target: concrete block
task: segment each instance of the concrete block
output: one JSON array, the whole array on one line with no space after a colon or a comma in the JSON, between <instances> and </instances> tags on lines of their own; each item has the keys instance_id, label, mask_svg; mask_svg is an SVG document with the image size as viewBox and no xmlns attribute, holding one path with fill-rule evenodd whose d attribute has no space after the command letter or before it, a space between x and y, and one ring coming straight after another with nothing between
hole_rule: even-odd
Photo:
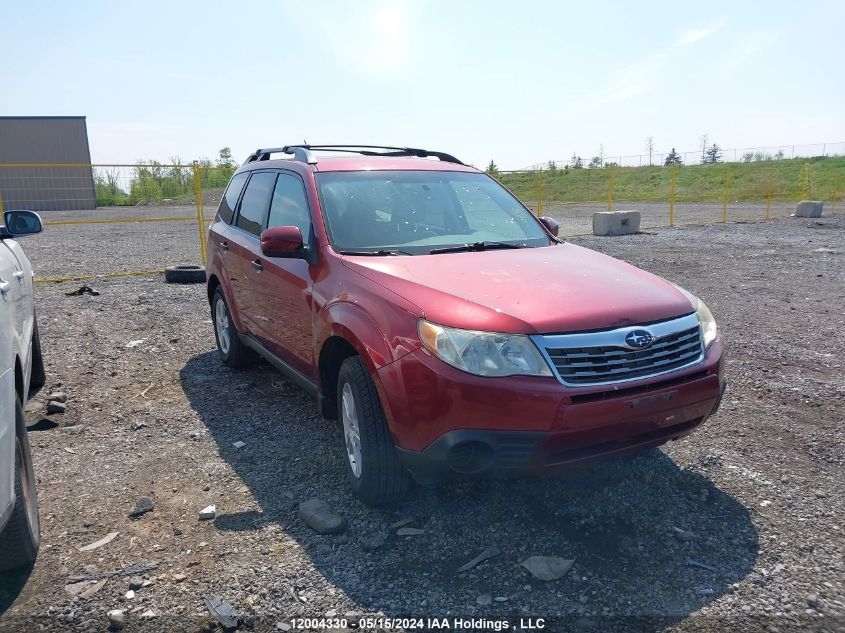
<instances>
[{"instance_id":1,"label":"concrete block","mask_svg":"<svg viewBox=\"0 0 845 633\"><path fill-rule=\"evenodd\" d=\"M824 202L820 201L815 201L803 200L798 203L796 207L795 216L800 217L817 218L822 216Z\"/></svg>"},{"instance_id":2,"label":"concrete block","mask_svg":"<svg viewBox=\"0 0 845 633\"><path fill-rule=\"evenodd\" d=\"M592 216L593 230L593 235L609 236L635 234L639 232L641 217L639 211L616 211L612 212L594 212Z\"/></svg>"}]
</instances>

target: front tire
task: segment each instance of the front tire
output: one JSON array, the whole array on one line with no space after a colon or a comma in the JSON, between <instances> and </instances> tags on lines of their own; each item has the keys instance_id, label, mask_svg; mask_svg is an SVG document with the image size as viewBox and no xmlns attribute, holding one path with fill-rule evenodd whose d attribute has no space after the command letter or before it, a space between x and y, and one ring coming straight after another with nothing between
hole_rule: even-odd
<instances>
[{"instance_id":1,"label":"front tire","mask_svg":"<svg viewBox=\"0 0 845 633\"><path fill-rule=\"evenodd\" d=\"M224 363L228 366L235 368L242 368L253 364L255 360L255 354L241 342L237 331L231 318L229 308L222 287L218 286L214 293L211 305L211 313L218 350Z\"/></svg>"},{"instance_id":2,"label":"front tire","mask_svg":"<svg viewBox=\"0 0 845 633\"><path fill-rule=\"evenodd\" d=\"M338 406L338 419L342 421L348 479L353 489L363 502L370 505L378 505L395 501L406 495L412 485L409 473L400 463L375 386L363 361L356 355L343 361L339 374L337 398Z\"/></svg>"},{"instance_id":3,"label":"front tire","mask_svg":"<svg viewBox=\"0 0 845 633\"><path fill-rule=\"evenodd\" d=\"M35 562L40 543L40 525L35 480L29 443L20 399L16 397L15 408L16 435L15 440L15 476L14 480L15 502L13 513L0 538L0 570L4 571L20 567L31 565Z\"/></svg>"}]
</instances>

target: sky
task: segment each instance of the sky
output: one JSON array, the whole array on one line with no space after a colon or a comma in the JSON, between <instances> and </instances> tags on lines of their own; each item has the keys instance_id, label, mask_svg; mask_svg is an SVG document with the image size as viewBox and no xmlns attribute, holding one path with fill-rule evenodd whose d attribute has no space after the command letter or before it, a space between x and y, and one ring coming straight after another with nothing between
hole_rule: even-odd
<instances>
[{"instance_id":1,"label":"sky","mask_svg":"<svg viewBox=\"0 0 845 633\"><path fill-rule=\"evenodd\" d=\"M482 168L494 159L500 169L513 169L573 155L629 155L645 153L645 137L652 136L657 153L699 148L703 134L725 149L845 141L845 53L842 48L843 2L562 2L478 0L231 1L53 2L0 2L3 23L0 115L86 115L92 159L95 163L133 163L139 159L215 158L220 147L230 146L238 163L256 148L299 143L354 143L411 146L446 151Z\"/></svg>"}]
</instances>

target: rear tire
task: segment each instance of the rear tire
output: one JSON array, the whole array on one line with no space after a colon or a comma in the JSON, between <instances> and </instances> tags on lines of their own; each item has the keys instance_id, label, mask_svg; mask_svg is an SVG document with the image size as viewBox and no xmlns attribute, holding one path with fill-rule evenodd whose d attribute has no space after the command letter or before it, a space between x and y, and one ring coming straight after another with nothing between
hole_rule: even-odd
<instances>
[{"instance_id":1,"label":"rear tire","mask_svg":"<svg viewBox=\"0 0 845 633\"><path fill-rule=\"evenodd\" d=\"M34 325L32 343L32 362L30 382L30 394L43 387L46 382L46 374L42 352L39 330L36 317L34 320Z\"/></svg>"},{"instance_id":2,"label":"rear tire","mask_svg":"<svg viewBox=\"0 0 845 633\"><path fill-rule=\"evenodd\" d=\"M256 357L253 351L242 343L232 320L222 287L218 286L214 293L211 304L211 313L218 350L224 363L228 366L234 368L242 368L252 365L255 361Z\"/></svg>"},{"instance_id":3,"label":"rear tire","mask_svg":"<svg viewBox=\"0 0 845 633\"><path fill-rule=\"evenodd\" d=\"M13 513L0 538L0 570L8 570L31 565L35 562L40 543L40 525L35 480L29 443L20 399L16 397L15 408L16 427L15 448L15 476L14 480L15 502Z\"/></svg>"},{"instance_id":4,"label":"rear tire","mask_svg":"<svg viewBox=\"0 0 845 633\"><path fill-rule=\"evenodd\" d=\"M375 386L363 361L356 355L343 361L339 372L337 400L338 404L338 417L343 426L347 476L353 489L363 502L370 505L379 505L398 500L409 492L412 481L410 475L399 460ZM357 452L354 446L357 442Z\"/></svg>"}]
</instances>

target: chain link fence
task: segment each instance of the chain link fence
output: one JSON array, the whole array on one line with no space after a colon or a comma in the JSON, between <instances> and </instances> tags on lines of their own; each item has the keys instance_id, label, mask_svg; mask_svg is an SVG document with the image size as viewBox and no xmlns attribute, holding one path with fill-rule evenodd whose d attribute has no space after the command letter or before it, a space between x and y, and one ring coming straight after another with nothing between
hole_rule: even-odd
<instances>
[{"instance_id":1,"label":"chain link fence","mask_svg":"<svg viewBox=\"0 0 845 633\"><path fill-rule=\"evenodd\" d=\"M212 218L223 191L235 168L214 166L202 163L184 164L129 164L0 164L0 208L36 210L46 225L44 234L26 241L26 250L36 270L36 281L43 282L147 274L163 271L165 267L179 263L205 263L205 228Z\"/></svg>"},{"instance_id":2,"label":"chain link fence","mask_svg":"<svg viewBox=\"0 0 845 633\"><path fill-rule=\"evenodd\" d=\"M45 224L45 234L26 241L25 247L35 267L37 281L45 282L158 273L170 265L182 263L205 264L205 232L235 167L196 162L191 164L0 164L0 209L30 209L40 212ZM561 237L591 233L593 212L611 210L639 210L642 230L666 226L728 222L746 222L791 215L799 199L825 200L825 213L835 213L845 207L845 157L821 157L712 164L627 167L612 165L599 168L547 168L493 174L537 214L552 216L559 222Z\"/></svg>"},{"instance_id":3,"label":"chain link fence","mask_svg":"<svg viewBox=\"0 0 845 633\"><path fill-rule=\"evenodd\" d=\"M641 228L724 222L748 222L792 215L798 201L804 199L823 200L826 204L826 213L835 213L845 197L845 157L820 157L809 159L789 159L752 162L634 167L607 166L602 168L559 168L552 166L544 169L492 173L537 214L554 217L561 224L561 235L573 236L592 232L592 214L597 211L636 210L641 212Z\"/></svg>"}]
</instances>

